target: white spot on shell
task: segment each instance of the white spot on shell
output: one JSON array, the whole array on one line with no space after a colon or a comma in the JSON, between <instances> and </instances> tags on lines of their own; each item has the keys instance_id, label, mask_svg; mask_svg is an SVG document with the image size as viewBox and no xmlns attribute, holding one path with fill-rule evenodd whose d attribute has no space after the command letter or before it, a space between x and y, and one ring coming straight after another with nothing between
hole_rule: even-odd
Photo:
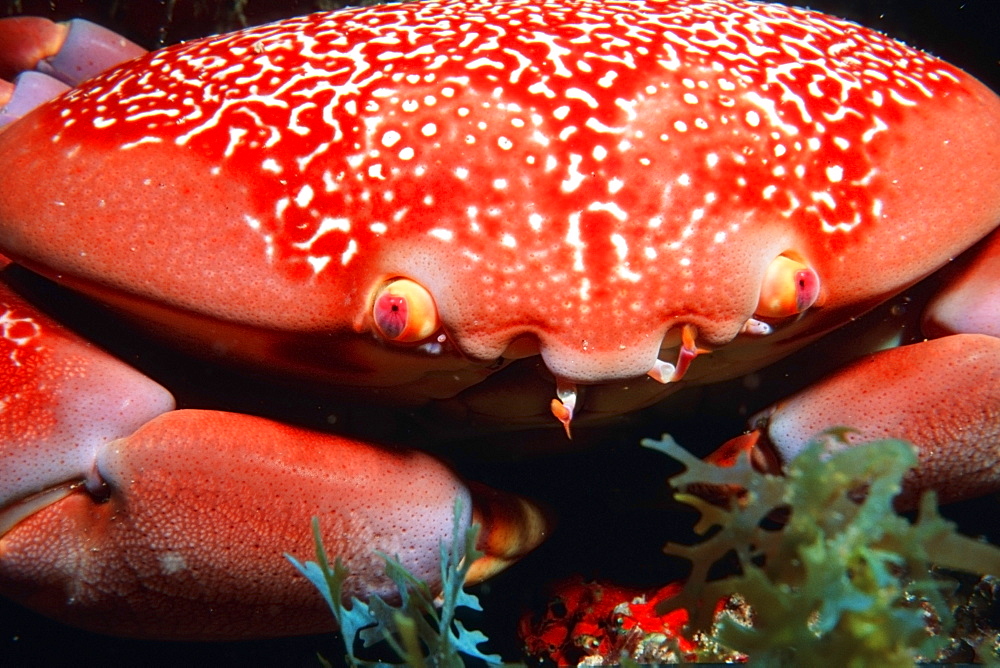
<instances>
[{"instance_id":1,"label":"white spot on shell","mask_svg":"<svg viewBox=\"0 0 1000 668\"><path fill-rule=\"evenodd\" d=\"M354 255L355 255L358 249L358 245L354 239L350 239L347 247L342 254L341 258L341 262L342 266L346 266Z\"/></svg>"},{"instance_id":2,"label":"white spot on shell","mask_svg":"<svg viewBox=\"0 0 1000 668\"><path fill-rule=\"evenodd\" d=\"M384 133L381 142L384 147L390 148L400 141L401 137L400 133L391 130Z\"/></svg>"},{"instance_id":3,"label":"white spot on shell","mask_svg":"<svg viewBox=\"0 0 1000 668\"><path fill-rule=\"evenodd\" d=\"M296 204L301 208L307 207L311 202L314 196L314 190L310 185L306 184L300 190L295 199Z\"/></svg>"},{"instance_id":4,"label":"white spot on shell","mask_svg":"<svg viewBox=\"0 0 1000 668\"><path fill-rule=\"evenodd\" d=\"M161 570L164 574L171 575L181 572L187 569L186 560L181 552L174 551L167 551L160 554L158 558Z\"/></svg>"}]
</instances>

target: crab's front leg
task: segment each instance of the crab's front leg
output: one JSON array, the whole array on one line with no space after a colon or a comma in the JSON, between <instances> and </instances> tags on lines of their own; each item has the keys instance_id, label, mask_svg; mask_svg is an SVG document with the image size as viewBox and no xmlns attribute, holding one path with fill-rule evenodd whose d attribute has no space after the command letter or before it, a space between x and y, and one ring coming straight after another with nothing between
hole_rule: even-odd
<instances>
[{"instance_id":1,"label":"crab's front leg","mask_svg":"<svg viewBox=\"0 0 1000 668\"><path fill-rule=\"evenodd\" d=\"M321 598L284 558L286 552L305 560L313 554L309 518L318 517L328 551L341 557L351 573L346 595L394 594L376 550L394 556L432 586L440 583L439 541L451 541L455 500L463 504L462 528L476 521L484 525L480 546L488 554L472 567L476 580L490 575L538 541L545 530L539 514L525 501L468 486L443 465L424 454L393 451L244 415L212 411L173 410L173 398L158 385L66 331L0 285L0 397L0 593L55 618L101 632L142 637L212 639L300 634L327 630L333 622Z\"/></svg>"},{"instance_id":2,"label":"crab's front leg","mask_svg":"<svg viewBox=\"0 0 1000 668\"><path fill-rule=\"evenodd\" d=\"M113 32L82 19L77 19L64 23L56 23L40 17L14 17L0 19L0 95L0 127L16 120L41 103L60 94L69 88L109 68L145 53L145 49Z\"/></svg>"},{"instance_id":3,"label":"crab's front leg","mask_svg":"<svg viewBox=\"0 0 1000 668\"><path fill-rule=\"evenodd\" d=\"M914 507L923 491L935 490L943 503L985 495L1000 489L1000 338L1000 300L1000 235L995 234L976 250L960 274L932 301L924 316L923 329L926 335L939 338L876 353L859 360L818 383L766 409L751 419L752 431L728 442L710 457L724 464L746 449L758 468L775 472L821 433L834 448L885 438L900 438L915 444L921 465L906 476L897 505L905 508Z\"/></svg>"}]
</instances>

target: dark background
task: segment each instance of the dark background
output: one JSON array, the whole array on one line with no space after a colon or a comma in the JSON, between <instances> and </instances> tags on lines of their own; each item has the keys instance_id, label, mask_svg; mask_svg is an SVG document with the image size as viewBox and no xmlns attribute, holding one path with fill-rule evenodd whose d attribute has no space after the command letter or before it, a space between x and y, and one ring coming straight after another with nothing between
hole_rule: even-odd
<instances>
[{"instance_id":1,"label":"dark background","mask_svg":"<svg viewBox=\"0 0 1000 668\"><path fill-rule=\"evenodd\" d=\"M485 627L494 642L490 648L510 659L518 658L514 629L522 608L532 597L521 592L537 587L546 577L585 570L576 565L598 554L613 564L630 559L617 549L623 541L643 543L655 556L666 532L658 531L654 519L647 530L606 518L596 504L616 504L621 497L633 495L628 472L648 468L655 485L661 485L669 469L657 455L623 462L615 448L634 450L635 436L630 434L621 441L569 459L541 463L533 473L509 473L519 479L511 487L551 486L551 495L582 495L581 507L595 503L592 515L565 520L558 535L528 562L513 569L504 580L479 591L492 618L470 622ZM218 644L157 643L114 639L66 628L0 599L0 666L93 666L256 665L317 666L316 652L333 659L341 654L339 641L329 637ZM26 14L61 19L84 17L107 26L148 48L342 4L317 0L247 0L243 2L200 0L120 0L116 2L97 0L1 0L0 16ZM1000 91L1000 3L996 0L814 0L809 7L857 21L957 64ZM981 513L995 517L996 502L994 498L986 511L960 506L949 511L956 518ZM569 482L554 482L545 467L574 468ZM648 574L640 565L627 563L617 566L636 578ZM655 436L660 430L647 428L636 433ZM490 465L490 471L502 470L502 465ZM590 500L592 490L599 492L597 500ZM649 575L651 585L660 576Z\"/></svg>"}]
</instances>

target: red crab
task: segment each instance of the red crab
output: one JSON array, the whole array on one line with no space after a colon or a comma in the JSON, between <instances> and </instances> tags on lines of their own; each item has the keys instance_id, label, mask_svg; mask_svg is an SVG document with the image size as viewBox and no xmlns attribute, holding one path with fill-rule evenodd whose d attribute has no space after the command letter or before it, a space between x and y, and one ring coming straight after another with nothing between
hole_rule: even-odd
<instances>
[{"instance_id":1,"label":"red crab","mask_svg":"<svg viewBox=\"0 0 1000 668\"><path fill-rule=\"evenodd\" d=\"M909 287L985 237L1000 219L1000 99L963 71L864 28L811 12L733 0L508 0L403 4L304 17L142 54L27 112L21 96L45 90L21 82L5 111L16 119L0 133L0 249L17 263L110 306L192 355L346 390L374 403L457 407L468 425L561 423L566 433L660 401L680 389L741 376L796 350ZM5 532L0 540L0 591L56 617L103 631L158 637L211 637L306 632L329 624L317 599L283 562L282 551L308 556L308 517L325 514L330 550L351 557L357 593L382 590L371 551L406 552L414 568L434 579L433 545L448 532L453 497L476 498L493 559L486 571L529 550L545 531L530 504L475 492L436 461L232 413L174 411L165 391L66 333L11 293L7 306L0 484ZM772 413L750 445L764 460L779 461L824 428L848 424L863 438L887 433L912 439L923 453L907 494L933 487L953 499L997 489L998 346L993 301L957 292L929 312L934 341L879 354ZM38 48L4 55L20 69L68 51L72 70L84 59L52 23L3 24L0 35ZM989 242L980 247L965 283L996 270ZM111 62L138 55L110 40Z\"/></svg>"}]
</instances>

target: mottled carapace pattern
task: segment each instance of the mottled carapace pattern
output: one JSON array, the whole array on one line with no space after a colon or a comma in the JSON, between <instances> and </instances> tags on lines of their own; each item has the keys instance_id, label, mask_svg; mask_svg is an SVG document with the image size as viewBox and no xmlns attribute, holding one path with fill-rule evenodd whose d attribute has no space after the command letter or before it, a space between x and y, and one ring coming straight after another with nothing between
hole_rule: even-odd
<instances>
[{"instance_id":1,"label":"mottled carapace pattern","mask_svg":"<svg viewBox=\"0 0 1000 668\"><path fill-rule=\"evenodd\" d=\"M274 190L282 190L267 220L254 220L282 254L305 256L317 272L333 259L346 266L363 243L398 226L428 222L427 208L438 218L449 197L431 195L397 210L406 187L429 193L448 180L449 192L482 198L482 204L425 233L444 241L479 233L508 248L560 227L573 246L573 221L539 212L522 221L495 218L523 180L557 179L560 204L578 217L585 211L606 211L622 222L631 218L629 180L653 167L657 152L718 125L733 124L733 142L708 153L673 185L677 189L713 184L691 216L693 223L730 197L754 197L759 205L810 217L825 230L851 229L879 210L864 188L876 176L861 147L895 120L900 106L912 106L958 82L952 67L853 24L788 8L737 2L673 2L666 3L596 2L414 3L335 14L317 14L167 49L66 98L67 125L103 130L123 147L154 141L189 145L221 166L273 175ZM488 191L473 189L478 166L445 151L466 145L525 172L493 180ZM647 105L659 106L667 96L670 111L637 128L630 125ZM365 227L352 226L351 210L370 206ZM628 244L609 237L605 242L627 254ZM658 249L636 249L636 259L655 256ZM607 183L604 193L586 187L588 181ZM664 222L651 215L645 222L652 228ZM623 262L618 274L634 277Z\"/></svg>"},{"instance_id":2,"label":"mottled carapace pattern","mask_svg":"<svg viewBox=\"0 0 1000 668\"><path fill-rule=\"evenodd\" d=\"M691 321L711 346L728 342L750 316L766 263L792 245L832 257L862 238L883 213L885 177L878 162L895 122L918 104L959 91L969 79L957 69L864 28L816 13L739 1L513 0L505 2L422 2L314 15L164 49L99 79L58 102L65 127L55 131L55 144L123 150L159 145L211 181L247 184L248 200L231 213L231 224L251 232L276 277L348 296L339 317L362 330L368 290L385 279L404 274L426 285L438 303L445 328L465 353L481 360L498 357L519 333L535 333L554 373L582 381L645 373L668 329ZM588 362L556 360L568 350L619 357Z\"/></svg>"}]
</instances>

